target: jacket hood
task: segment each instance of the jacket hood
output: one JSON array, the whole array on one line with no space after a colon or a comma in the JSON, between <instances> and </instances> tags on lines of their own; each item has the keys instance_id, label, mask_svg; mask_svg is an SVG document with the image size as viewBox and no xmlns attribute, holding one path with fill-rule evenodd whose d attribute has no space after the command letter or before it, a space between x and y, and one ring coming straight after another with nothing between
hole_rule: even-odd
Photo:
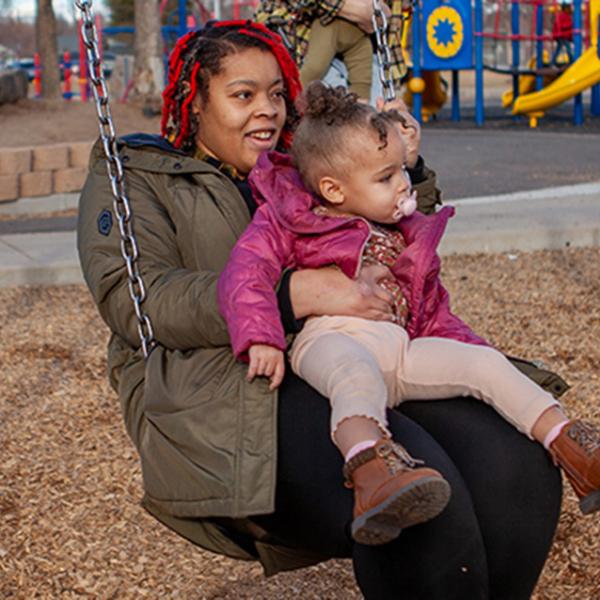
<instances>
[{"instance_id":1,"label":"jacket hood","mask_svg":"<svg viewBox=\"0 0 600 600\"><path fill-rule=\"evenodd\" d=\"M134 169L154 173L164 173L173 175L194 174L212 174L225 177L223 173L208 163L190 156L173 147L168 140L157 134L135 133L117 138L117 148L125 169ZM98 167L99 163L104 163L105 158L102 140L98 139L92 151L91 162L91 167Z\"/></svg>"}]
</instances>

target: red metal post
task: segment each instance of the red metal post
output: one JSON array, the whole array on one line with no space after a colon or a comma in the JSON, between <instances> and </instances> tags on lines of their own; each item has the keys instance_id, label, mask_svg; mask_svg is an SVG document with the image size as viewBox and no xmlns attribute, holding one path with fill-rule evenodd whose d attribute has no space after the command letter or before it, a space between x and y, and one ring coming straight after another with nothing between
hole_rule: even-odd
<instances>
[{"instance_id":1,"label":"red metal post","mask_svg":"<svg viewBox=\"0 0 600 600\"><path fill-rule=\"evenodd\" d=\"M34 53L34 77L33 81L34 85L34 97L38 98L41 97L41 91L42 93L41 84L41 66L40 57L38 53Z\"/></svg>"},{"instance_id":2,"label":"red metal post","mask_svg":"<svg viewBox=\"0 0 600 600\"><path fill-rule=\"evenodd\" d=\"M86 48L81 34L82 22L80 19L77 27L80 33L78 37L79 43L79 81L78 79L81 101L86 103L88 98L87 79L86 75L87 73Z\"/></svg>"},{"instance_id":3,"label":"red metal post","mask_svg":"<svg viewBox=\"0 0 600 600\"><path fill-rule=\"evenodd\" d=\"M71 100L72 96L71 79L71 59L69 51L65 51L63 57L63 68L64 84L63 97L67 100Z\"/></svg>"}]
</instances>

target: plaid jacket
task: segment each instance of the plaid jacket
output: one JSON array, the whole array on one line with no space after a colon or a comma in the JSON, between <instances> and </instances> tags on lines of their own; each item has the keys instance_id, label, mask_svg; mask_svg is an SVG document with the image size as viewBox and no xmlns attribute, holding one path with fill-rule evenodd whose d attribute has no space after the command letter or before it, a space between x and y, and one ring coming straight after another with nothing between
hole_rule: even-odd
<instances>
[{"instance_id":1,"label":"plaid jacket","mask_svg":"<svg viewBox=\"0 0 600 600\"><path fill-rule=\"evenodd\" d=\"M264 24L281 35L284 42L299 67L301 67L309 44L311 25L318 18L324 27L334 20L342 6L344 0L260 0L254 16L255 20ZM389 20L388 37L388 42L391 58L391 73L395 87L399 87L402 79L406 73L406 65L403 57L401 43L401 34L403 14L402 10L403 4L402 0L385 0L391 10L392 15Z\"/></svg>"}]
</instances>

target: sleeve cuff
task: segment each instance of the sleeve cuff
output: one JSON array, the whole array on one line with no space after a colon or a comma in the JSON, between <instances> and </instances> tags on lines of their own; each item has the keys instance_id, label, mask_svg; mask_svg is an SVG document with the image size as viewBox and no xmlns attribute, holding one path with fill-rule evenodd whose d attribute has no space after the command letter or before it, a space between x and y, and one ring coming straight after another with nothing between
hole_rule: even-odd
<instances>
[{"instance_id":1,"label":"sleeve cuff","mask_svg":"<svg viewBox=\"0 0 600 600\"><path fill-rule=\"evenodd\" d=\"M419 155L416 163L414 167L407 169L410 179L413 184L418 184L422 182L426 179L425 164L423 158Z\"/></svg>"},{"instance_id":2,"label":"sleeve cuff","mask_svg":"<svg viewBox=\"0 0 600 600\"><path fill-rule=\"evenodd\" d=\"M300 332L304 324L306 319L296 319L291 302L290 291L290 280L294 270L286 270L282 276L277 293L278 304L283 327L286 334L294 334Z\"/></svg>"}]
</instances>

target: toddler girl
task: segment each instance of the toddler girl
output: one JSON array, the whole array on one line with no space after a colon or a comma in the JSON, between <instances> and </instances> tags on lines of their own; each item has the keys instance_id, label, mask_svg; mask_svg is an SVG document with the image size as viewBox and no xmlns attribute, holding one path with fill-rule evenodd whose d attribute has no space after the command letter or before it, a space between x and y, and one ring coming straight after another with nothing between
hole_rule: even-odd
<instances>
[{"instance_id":1,"label":"toddler girl","mask_svg":"<svg viewBox=\"0 0 600 600\"><path fill-rule=\"evenodd\" d=\"M355 507L351 533L357 542L379 545L394 539L403 528L435 518L450 499L449 485L439 472L425 466L389 437L385 410L407 400L428 400L470 395L489 403L521 432L545 445L556 464L561 465L579 497L581 510L586 514L600 509L600 431L586 423L568 420L556 399L523 375L501 353L490 347L450 311L448 296L439 279L440 262L435 251L452 210L449 206L428 217L415 212L416 202L405 168L405 147L397 126L401 116L394 111L379 112L344 91L313 83L305 94L306 107L292 146L292 158L276 153L263 154L249 177L259 207L250 226L238 242L218 283L220 307L229 327L234 353L250 363L248 377L269 376L273 390L283 379L286 344L274 290L284 268L316 268L333 264L350 277L356 277L362 264L384 264L391 273L379 283L394 300L393 323L336 315L309 318L288 351L292 369L331 401L331 437L345 458L344 473L347 485L355 490Z\"/></svg>"}]
</instances>

